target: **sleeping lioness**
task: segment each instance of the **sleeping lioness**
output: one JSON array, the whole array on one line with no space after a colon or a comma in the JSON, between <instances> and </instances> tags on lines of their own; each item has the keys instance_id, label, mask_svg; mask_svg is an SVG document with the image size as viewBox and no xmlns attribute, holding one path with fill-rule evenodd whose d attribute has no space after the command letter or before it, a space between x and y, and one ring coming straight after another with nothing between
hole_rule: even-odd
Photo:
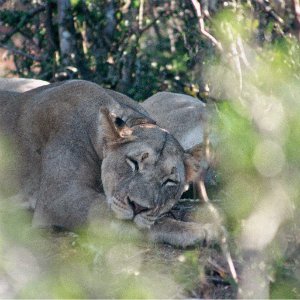
<instances>
[{"instance_id":1,"label":"sleeping lioness","mask_svg":"<svg viewBox=\"0 0 300 300\"><path fill-rule=\"evenodd\" d=\"M141 105L145 108L152 118L154 118L158 125L168 130L180 143L184 149L189 149L196 145L203 143L203 132L206 125L207 127L207 118L208 112L205 103L195 98L188 95L169 92L158 92L144 101Z\"/></svg>"},{"instance_id":2,"label":"sleeping lioness","mask_svg":"<svg viewBox=\"0 0 300 300\"><path fill-rule=\"evenodd\" d=\"M143 108L124 95L102 88L95 84L84 81L70 81L62 83L47 85L22 94L10 92L0 92L0 127L3 134L11 139L15 146L20 186L22 195L31 202L34 210L33 222L35 226L42 227L57 226L71 231L87 224L91 208L109 207L118 219L131 220L141 229L146 231L152 239L180 246L187 246L203 240L217 239L217 232L214 225L182 222L165 215L179 199L187 182L192 180L198 168L198 158L193 157L193 153L185 152L175 138L165 130L156 125Z\"/></svg>"}]
</instances>

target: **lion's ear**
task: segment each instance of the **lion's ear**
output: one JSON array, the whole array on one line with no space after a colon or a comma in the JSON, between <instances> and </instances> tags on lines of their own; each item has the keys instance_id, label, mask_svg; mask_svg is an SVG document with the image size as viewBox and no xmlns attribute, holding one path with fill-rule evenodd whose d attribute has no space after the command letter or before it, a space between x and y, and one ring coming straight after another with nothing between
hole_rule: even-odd
<instances>
[{"instance_id":1,"label":"lion's ear","mask_svg":"<svg viewBox=\"0 0 300 300\"><path fill-rule=\"evenodd\" d=\"M126 125L125 121L122 120L122 118L118 117L115 113L109 112L109 110L105 108L102 108L101 111L104 121L105 138L107 141L114 142L119 141L123 139L128 139L132 137L132 129Z\"/></svg>"},{"instance_id":2,"label":"lion's ear","mask_svg":"<svg viewBox=\"0 0 300 300\"><path fill-rule=\"evenodd\" d=\"M188 150L186 150L184 159L185 169L186 182L189 183L197 179L198 176L201 168L201 164L200 163L204 156L205 146L204 148L203 144L199 144L195 146Z\"/></svg>"}]
</instances>

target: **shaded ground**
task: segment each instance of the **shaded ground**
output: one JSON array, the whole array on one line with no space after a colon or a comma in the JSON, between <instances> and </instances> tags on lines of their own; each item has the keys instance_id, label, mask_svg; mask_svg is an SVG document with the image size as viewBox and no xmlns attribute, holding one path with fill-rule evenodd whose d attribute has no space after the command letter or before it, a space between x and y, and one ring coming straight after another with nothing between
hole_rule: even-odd
<instances>
[{"instance_id":1,"label":"shaded ground","mask_svg":"<svg viewBox=\"0 0 300 300\"><path fill-rule=\"evenodd\" d=\"M177 249L169 245L160 245L147 242L140 236L136 236L131 240L126 237L116 238L113 227L110 231L105 229L98 235L92 234L77 235L65 232L45 232L41 235L36 235L28 223L28 228L22 227L17 242L12 240L2 244L2 251L0 239L0 298L152 298L182 298L229 299L236 298L237 288L231 277L226 259L218 246L200 246L188 249ZM285 255L277 259L269 273L271 278L271 297L276 298L282 298L287 295L291 298L299 298L300 258L300 230L298 224L294 223L292 227L288 224L279 233L278 243L274 251L278 248ZM183 201L173 212L174 216L186 219L200 206L197 202ZM239 274L243 262L236 252L232 241L231 250L235 266ZM12 237L11 228L7 228L8 234ZM287 287L290 293L286 292Z\"/></svg>"},{"instance_id":2,"label":"shaded ground","mask_svg":"<svg viewBox=\"0 0 300 300\"><path fill-rule=\"evenodd\" d=\"M236 297L236 286L230 275L228 265L220 249L216 246L199 246L195 248L183 249L179 249L169 245L154 244L146 241L134 243L133 254L123 255L123 254L132 250L125 241L124 252L122 250L123 245L117 244L117 251L114 245L104 251L110 253L108 260L112 259L115 262L109 271L116 275L122 272L135 274L137 277L146 275L147 277L151 277L152 271L154 277L162 276L161 280L170 279L170 293L165 294L164 290L161 291L161 297L166 298L216 298L231 299ZM103 253L100 253L95 244L82 242L78 236L71 235L67 233L56 233L51 234L53 248L49 250L47 257L50 261L57 260L62 264L61 260L63 259L65 264L69 262L69 255L76 255L84 250L88 258L86 262L91 262L92 258L93 269L99 272L103 272L102 259ZM199 205L198 201L183 201L172 211L173 217L188 220ZM66 250L61 251L62 247ZM234 264L238 265L237 260ZM153 288L156 288L155 283ZM63 252L64 256L60 253Z\"/></svg>"},{"instance_id":3,"label":"shaded ground","mask_svg":"<svg viewBox=\"0 0 300 300\"><path fill-rule=\"evenodd\" d=\"M118 250L115 257L117 265L118 272L121 272L119 268L129 265L138 276L149 273L150 275L153 269L158 272L164 277L170 278L172 282L170 288L174 290L166 296L173 298L214 298L231 299L236 297L236 286L231 278L227 263L219 249L204 247L199 247L195 249L177 249L169 245L156 245L144 243L135 246L135 254L128 258L122 259ZM51 238L53 241L53 246L44 258L53 264L53 260L61 264L69 262L69 257L83 250L79 249L82 245L77 244L76 237L68 236L61 233L55 233ZM99 266L96 261L97 253L97 249L90 249L91 245L84 245L83 247L89 246L86 251L87 256L94 257L93 261L94 265L92 269L97 270ZM131 262L135 260L141 260L136 271L134 269L135 263ZM92 260L87 259L86 264ZM158 274L153 273L155 277ZM166 295L162 294L164 299Z\"/></svg>"}]
</instances>

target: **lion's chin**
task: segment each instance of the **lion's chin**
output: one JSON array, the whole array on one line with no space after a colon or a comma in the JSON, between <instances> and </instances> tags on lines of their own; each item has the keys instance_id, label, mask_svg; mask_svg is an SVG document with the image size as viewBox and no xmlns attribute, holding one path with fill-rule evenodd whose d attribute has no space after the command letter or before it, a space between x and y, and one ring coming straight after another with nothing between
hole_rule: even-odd
<instances>
[{"instance_id":1,"label":"lion's chin","mask_svg":"<svg viewBox=\"0 0 300 300\"><path fill-rule=\"evenodd\" d=\"M133 220L139 229L149 229L154 223L156 219L156 216L150 216L149 211L140 213L136 215L135 216L133 209L127 204L129 203L125 203L122 201L118 201L117 197L112 197L109 202L112 210L118 219L125 220Z\"/></svg>"},{"instance_id":2,"label":"lion's chin","mask_svg":"<svg viewBox=\"0 0 300 300\"><path fill-rule=\"evenodd\" d=\"M134 214L131 208L127 205L124 203L119 201L115 198L112 198L112 200L110 204L112 210L115 214L118 219L125 220L132 220L134 216Z\"/></svg>"}]
</instances>

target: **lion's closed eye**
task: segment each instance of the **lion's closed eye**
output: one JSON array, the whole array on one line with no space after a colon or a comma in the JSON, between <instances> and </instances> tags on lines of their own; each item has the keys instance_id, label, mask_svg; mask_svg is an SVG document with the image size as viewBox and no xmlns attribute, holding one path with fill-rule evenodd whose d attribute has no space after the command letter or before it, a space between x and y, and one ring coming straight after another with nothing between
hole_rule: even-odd
<instances>
[{"instance_id":1,"label":"lion's closed eye","mask_svg":"<svg viewBox=\"0 0 300 300\"><path fill-rule=\"evenodd\" d=\"M130 157L127 157L126 160L127 164L130 166L133 171L139 171L139 165L138 161Z\"/></svg>"},{"instance_id":2,"label":"lion's closed eye","mask_svg":"<svg viewBox=\"0 0 300 300\"><path fill-rule=\"evenodd\" d=\"M174 180L169 178L170 179L166 179L163 183L162 185L164 186L168 186L166 187L171 186L177 186L178 182L179 181Z\"/></svg>"}]
</instances>

